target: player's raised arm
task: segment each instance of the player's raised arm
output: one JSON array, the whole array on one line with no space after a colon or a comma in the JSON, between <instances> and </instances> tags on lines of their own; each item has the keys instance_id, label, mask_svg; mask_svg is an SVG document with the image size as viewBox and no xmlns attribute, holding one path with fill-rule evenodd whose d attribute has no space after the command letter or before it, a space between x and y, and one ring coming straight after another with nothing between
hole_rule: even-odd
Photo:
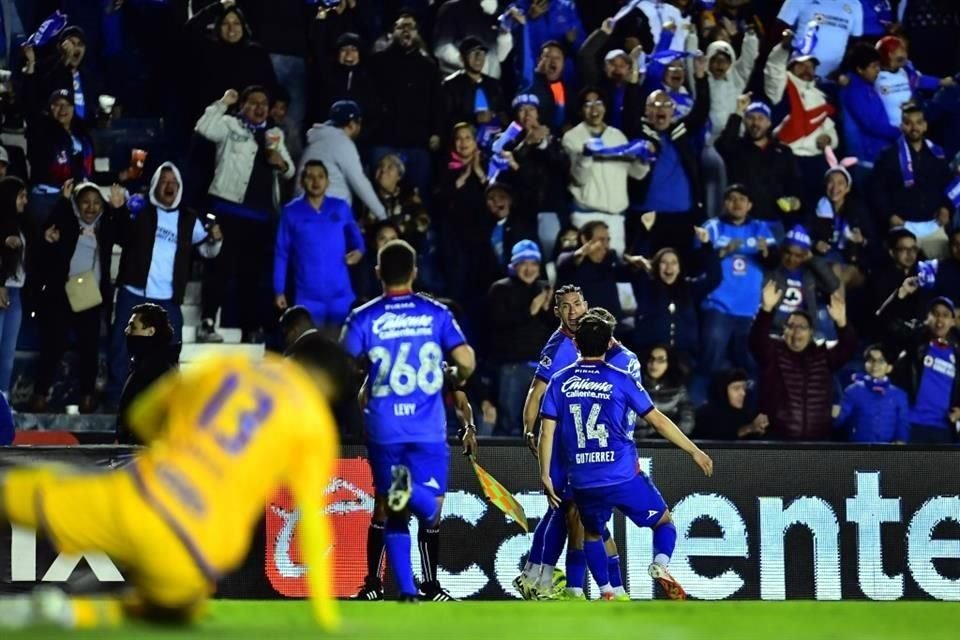
<instances>
[{"instance_id":1,"label":"player's raised arm","mask_svg":"<svg viewBox=\"0 0 960 640\"><path fill-rule=\"evenodd\" d=\"M530 386L527 394L523 409L523 431L524 439L528 447L535 456L537 455L537 449L534 432L540 411L541 402L547 387L545 380L535 377Z\"/></svg>"},{"instance_id":2,"label":"player's raised arm","mask_svg":"<svg viewBox=\"0 0 960 640\"><path fill-rule=\"evenodd\" d=\"M689 454L708 477L713 473L713 460L690 440L671 419L655 408L642 417L666 439Z\"/></svg>"}]
</instances>

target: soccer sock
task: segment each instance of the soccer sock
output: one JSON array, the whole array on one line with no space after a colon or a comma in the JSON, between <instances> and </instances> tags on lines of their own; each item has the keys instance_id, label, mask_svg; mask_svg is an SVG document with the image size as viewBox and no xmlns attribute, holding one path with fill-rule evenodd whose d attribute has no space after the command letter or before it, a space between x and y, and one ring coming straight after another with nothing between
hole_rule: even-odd
<instances>
[{"instance_id":1,"label":"soccer sock","mask_svg":"<svg viewBox=\"0 0 960 640\"><path fill-rule=\"evenodd\" d=\"M388 519L384 538L388 559L401 594L414 596L418 593L415 586L411 562L411 540L408 529L406 518L402 517L392 517Z\"/></svg>"},{"instance_id":2,"label":"soccer sock","mask_svg":"<svg viewBox=\"0 0 960 640\"><path fill-rule=\"evenodd\" d=\"M411 496L409 502L409 509L423 522L432 522L436 520L438 507L436 495L427 489L414 484L411 488Z\"/></svg>"},{"instance_id":3,"label":"soccer sock","mask_svg":"<svg viewBox=\"0 0 960 640\"><path fill-rule=\"evenodd\" d=\"M567 536L567 525L565 515L558 510L553 510L553 514L545 532L543 541L542 564L555 566L556 565L563 551Z\"/></svg>"},{"instance_id":4,"label":"soccer sock","mask_svg":"<svg viewBox=\"0 0 960 640\"><path fill-rule=\"evenodd\" d=\"M584 551L589 568L597 584L600 588L601 592L606 592L612 590L609 581L607 557L605 549L602 540L584 541Z\"/></svg>"},{"instance_id":5,"label":"soccer sock","mask_svg":"<svg viewBox=\"0 0 960 640\"><path fill-rule=\"evenodd\" d=\"M653 536L654 562L667 567L676 545L677 533L676 529L672 521L661 525L654 529Z\"/></svg>"},{"instance_id":6,"label":"soccer sock","mask_svg":"<svg viewBox=\"0 0 960 640\"><path fill-rule=\"evenodd\" d=\"M366 554L367 552L367 577L381 580L382 576L384 559L384 536L385 524L381 522L372 521L368 528Z\"/></svg>"},{"instance_id":7,"label":"soccer sock","mask_svg":"<svg viewBox=\"0 0 960 640\"><path fill-rule=\"evenodd\" d=\"M619 559L619 555L608 556L608 573L611 585L618 594L626 592L623 588L623 583ZM606 549L608 540L611 538L611 533L607 527L604 527L602 538Z\"/></svg>"},{"instance_id":8,"label":"soccer sock","mask_svg":"<svg viewBox=\"0 0 960 640\"><path fill-rule=\"evenodd\" d=\"M573 549L568 547L566 557L567 589L578 590L582 593L587 567L586 555L582 549Z\"/></svg>"},{"instance_id":9,"label":"soccer sock","mask_svg":"<svg viewBox=\"0 0 960 640\"><path fill-rule=\"evenodd\" d=\"M429 527L421 523L418 534L418 541L421 557L421 565L424 583L438 583L438 579L437 575L438 565L439 536L440 532L439 525L435 527Z\"/></svg>"},{"instance_id":10,"label":"soccer sock","mask_svg":"<svg viewBox=\"0 0 960 640\"><path fill-rule=\"evenodd\" d=\"M540 519L535 529L530 551L528 557L527 563L525 567L525 572L533 565L538 565L542 562L543 548L543 539L551 518L555 510L549 508L547 513Z\"/></svg>"}]
</instances>

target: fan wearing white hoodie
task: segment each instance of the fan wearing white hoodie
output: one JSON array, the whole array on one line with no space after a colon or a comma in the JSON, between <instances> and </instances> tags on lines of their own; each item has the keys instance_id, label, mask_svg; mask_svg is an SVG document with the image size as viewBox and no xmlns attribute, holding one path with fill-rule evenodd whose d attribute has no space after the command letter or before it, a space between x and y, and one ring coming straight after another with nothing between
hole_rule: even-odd
<instances>
[{"instance_id":1,"label":"fan wearing white hoodie","mask_svg":"<svg viewBox=\"0 0 960 640\"><path fill-rule=\"evenodd\" d=\"M708 80L710 87L710 138L711 142L721 134L730 116L736 109L738 97L743 94L754 68L759 53L759 39L753 30L747 30L743 39L741 56L738 58L731 44L722 40L717 40L708 46L705 53L708 63Z\"/></svg>"}]
</instances>

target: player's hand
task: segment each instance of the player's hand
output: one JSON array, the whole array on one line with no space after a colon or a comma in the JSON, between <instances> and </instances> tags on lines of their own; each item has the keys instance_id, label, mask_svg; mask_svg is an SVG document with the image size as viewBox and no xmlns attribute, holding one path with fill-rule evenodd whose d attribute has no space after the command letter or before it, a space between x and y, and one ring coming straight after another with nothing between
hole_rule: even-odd
<instances>
[{"instance_id":1,"label":"player's hand","mask_svg":"<svg viewBox=\"0 0 960 640\"><path fill-rule=\"evenodd\" d=\"M776 281L770 280L764 286L762 292L762 308L768 312L772 311L779 303L784 291L778 288Z\"/></svg>"},{"instance_id":2,"label":"player's hand","mask_svg":"<svg viewBox=\"0 0 960 640\"><path fill-rule=\"evenodd\" d=\"M535 435L533 432L525 432L523 436L525 443L527 447L531 452L535 458L538 458L538 448Z\"/></svg>"},{"instance_id":3,"label":"player's hand","mask_svg":"<svg viewBox=\"0 0 960 640\"><path fill-rule=\"evenodd\" d=\"M359 250L352 250L345 255L345 260L346 264L352 266L358 264L362 259L364 254Z\"/></svg>"},{"instance_id":4,"label":"player's hand","mask_svg":"<svg viewBox=\"0 0 960 640\"><path fill-rule=\"evenodd\" d=\"M463 446L463 454L467 456L477 456L479 448L476 433L476 427L473 425L467 425L461 439Z\"/></svg>"},{"instance_id":5,"label":"player's hand","mask_svg":"<svg viewBox=\"0 0 960 640\"><path fill-rule=\"evenodd\" d=\"M545 493L552 508L557 509L560 507L561 502L559 498L556 494L551 479L548 474L544 476L541 476L541 482Z\"/></svg>"},{"instance_id":6,"label":"player's hand","mask_svg":"<svg viewBox=\"0 0 960 640\"><path fill-rule=\"evenodd\" d=\"M275 296L275 303L276 307L282 311L287 309L289 305L285 295L283 294L279 294Z\"/></svg>"},{"instance_id":7,"label":"player's hand","mask_svg":"<svg viewBox=\"0 0 960 640\"><path fill-rule=\"evenodd\" d=\"M708 455L698 448L692 455L695 462L703 471L707 477L711 477L713 473L713 461Z\"/></svg>"}]
</instances>

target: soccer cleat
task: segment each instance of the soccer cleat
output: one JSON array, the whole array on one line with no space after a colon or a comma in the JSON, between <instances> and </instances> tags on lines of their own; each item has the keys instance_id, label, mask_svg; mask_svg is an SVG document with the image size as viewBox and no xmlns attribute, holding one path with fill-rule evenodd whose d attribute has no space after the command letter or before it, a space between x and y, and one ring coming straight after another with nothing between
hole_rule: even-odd
<instances>
[{"instance_id":1,"label":"soccer cleat","mask_svg":"<svg viewBox=\"0 0 960 640\"><path fill-rule=\"evenodd\" d=\"M666 567L658 563L651 563L648 570L650 577L656 580L663 589L669 599L674 600L687 600L687 594L681 586L669 572Z\"/></svg>"},{"instance_id":2,"label":"soccer cleat","mask_svg":"<svg viewBox=\"0 0 960 640\"><path fill-rule=\"evenodd\" d=\"M200 343L217 344L225 342L223 336L217 332L213 321L208 319L203 321L201 325L197 328L196 335L196 341Z\"/></svg>"},{"instance_id":3,"label":"soccer cleat","mask_svg":"<svg viewBox=\"0 0 960 640\"><path fill-rule=\"evenodd\" d=\"M382 583L379 579L367 577L357 593L350 597L351 600L360 601L380 601L384 600L384 595Z\"/></svg>"},{"instance_id":4,"label":"soccer cleat","mask_svg":"<svg viewBox=\"0 0 960 640\"><path fill-rule=\"evenodd\" d=\"M392 477L392 483L388 493L388 507L391 511L398 512L403 511L409 502L412 492L412 479L410 471L405 465L395 465L391 467Z\"/></svg>"},{"instance_id":5,"label":"soccer cleat","mask_svg":"<svg viewBox=\"0 0 960 640\"><path fill-rule=\"evenodd\" d=\"M615 601L629 602L631 599L629 594L627 593L624 593L620 594L615 594Z\"/></svg>"},{"instance_id":6,"label":"soccer cleat","mask_svg":"<svg viewBox=\"0 0 960 640\"><path fill-rule=\"evenodd\" d=\"M436 582L421 584L418 595L421 600L437 602L458 602L459 600L454 597Z\"/></svg>"},{"instance_id":7,"label":"soccer cleat","mask_svg":"<svg viewBox=\"0 0 960 640\"><path fill-rule=\"evenodd\" d=\"M584 593L574 593L569 590L564 589L561 596L557 599L561 600L572 601L586 601L587 599Z\"/></svg>"},{"instance_id":8,"label":"soccer cleat","mask_svg":"<svg viewBox=\"0 0 960 640\"><path fill-rule=\"evenodd\" d=\"M554 589L565 589L567 581L564 573L561 569L554 568L553 575L553 582L552 582Z\"/></svg>"},{"instance_id":9,"label":"soccer cleat","mask_svg":"<svg viewBox=\"0 0 960 640\"><path fill-rule=\"evenodd\" d=\"M525 574L521 573L511 581L514 587L524 600L529 600L533 599L534 590L532 585L526 578Z\"/></svg>"},{"instance_id":10,"label":"soccer cleat","mask_svg":"<svg viewBox=\"0 0 960 640\"><path fill-rule=\"evenodd\" d=\"M605 591L607 592L602 592L599 599L602 601L614 601L617 599L616 594L612 591Z\"/></svg>"}]
</instances>

